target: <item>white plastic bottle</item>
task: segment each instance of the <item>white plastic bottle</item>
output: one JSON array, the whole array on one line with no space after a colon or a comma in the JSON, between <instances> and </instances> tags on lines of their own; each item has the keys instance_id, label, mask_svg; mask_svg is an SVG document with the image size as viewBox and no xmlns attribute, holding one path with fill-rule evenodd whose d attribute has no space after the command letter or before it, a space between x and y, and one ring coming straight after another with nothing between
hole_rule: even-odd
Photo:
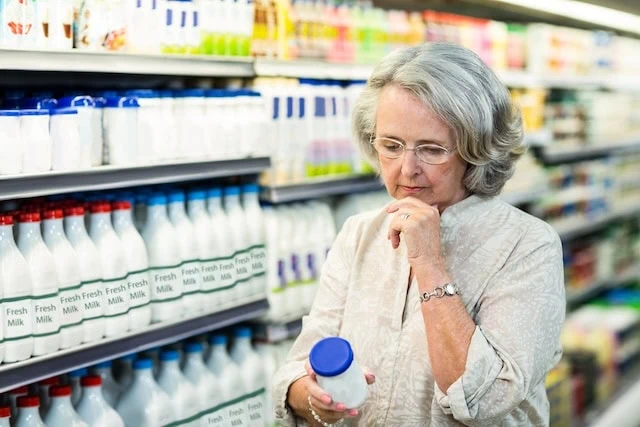
<instances>
[{"instance_id":1,"label":"white plastic bottle","mask_svg":"<svg viewBox=\"0 0 640 427\"><path fill-rule=\"evenodd\" d=\"M255 351L262 360L262 365L264 369L265 389L266 387L265 400L265 417L266 425L273 425L275 421L273 411L270 409L273 408L273 400L269 391L273 389L273 384L272 379L278 368L278 364L273 345L263 342L255 342Z\"/></svg>"},{"instance_id":2,"label":"white plastic bottle","mask_svg":"<svg viewBox=\"0 0 640 427\"><path fill-rule=\"evenodd\" d=\"M240 327L236 329L234 341L231 350L230 355L233 361L239 365L245 387L248 391L247 398L245 401L248 415L248 425L253 426L265 426L265 385L264 370L261 359L252 348L251 343L251 338L252 334L250 329L246 327Z\"/></svg>"},{"instance_id":3,"label":"white plastic bottle","mask_svg":"<svg viewBox=\"0 0 640 427\"><path fill-rule=\"evenodd\" d=\"M174 421L174 416L175 411L173 403L168 396L158 385L154 380L152 371L153 363L151 359L137 359L134 363L134 378L132 384L123 394L118 402L116 409L127 427L151 427L164 426Z\"/></svg>"},{"instance_id":4,"label":"white plastic bottle","mask_svg":"<svg viewBox=\"0 0 640 427\"><path fill-rule=\"evenodd\" d=\"M9 403L11 408L11 415L14 420L17 418L18 414L17 399L22 396L26 396L30 393L27 386L22 386L15 389L11 390L7 393L9 399Z\"/></svg>"},{"instance_id":5,"label":"white plastic bottle","mask_svg":"<svg viewBox=\"0 0 640 427\"><path fill-rule=\"evenodd\" d=\"M263 298L266 292L266 254L264 221L258 198L259 188L257 184L248 184L242 187L242 204L246 218L245 223L248 231L249 241L251 245L249 253L251 260L251 295L256 298Z\"/></svg>"},{"instance_id":6,"label":"white plastic bottle","mask_svg":"<svg viewBox=\"0 0 640 427\"><path fill-rule=\"evenodd\" d=\"M85 368L81 368L76 370L75 370L68 373L67 376L68 383L71 387L72 391L71 398L72 405L77 408L77 406L81 399L83 394L83 391L81 383L82 378L88 375L88 370Z\"/></svg>"},{"instance_id":7,"label":"white plastic bottle","mask_svg":"<svg viewBox=\"0 0 640 427\"><path fill-rule=\"evenodd\" d=\"M224 209L228 220L229 228L228 232L231 234L234 248L235 248L234 261L236 269L238 294L241 302L252 298L250 281L251 277L251 257L248 250L249 246L247 228L245 221L245 215L240 203L240 187L231 186L224 189Z\"/></svg>"},{"instance_id":8,"label":"white plastic bottle","mask_svg":"<svg viewBox=\"0 0 640 427\"><path fill-rule=\"evenodd\" d=\"M198 393L194 385L184 377L179 366L179 355L177 351L173 350L166 350L160 353L161 366L159 375L157 380L158 384L172 400L174 406L175 422L182 426L195 427L200 425L200 402Z\"/></svg>"},{"instance_id":9,"label":"white plastic bottle","mask_svg":"<svg viewBox=\"0 0 640 427\"><path fill-rule=\"evenodd\" d=\"M286 286L286 280L284 266L284 262L280 262L279 255L280 237L278 217L277 213L273 206L268 205L263 208L267 247L267 296L270 308L266 318L276 321L286 318L286 298L285 294Z\"/></svg>"},{"instance_id":10,"label":"white plastic bottle","mask_svg":"<svg viewBox=\"0 0 640 427\"><path fill-rule=\"evenodd\" d=\"M129 315L131 321L130 330L138 330L150 325L152 316L150 303L151 297L149 265L147 251L144 241L133 223L131 205L129 201L121 200L112 203L112 219L114 229L120 240L125 251L128 272L126 281L129 295L130 311Z\"/></svg>"},{"instance_id":11,"label":"white plastic bottle","mask_svg":"<svg viewBox=\"0 0 640 427\"><path fill-rule=\"evenodd\" d=\"M105 297L102 281L102 269L99 255L97 249L87 233L84 221L85 210L81 205L67 209L64 224L67 237L76 254L82 286L81 291L83 307L83 343L92 342L101 338L105 335L104 303Z\"/></svg>"},{"instance_id":12,"label":"white plastic bottle","mask_svg":"<svg viewBox=\"0 0 640 427\"><path fill-rule=\"evenodd\" d=\"M83 340L83 325L84 309L83 305L80 272L77 255L64 234L63 221L63 211L59 209L51 209L43 211L43 239L55 261L56 272L59 282L59 297L61 310L60 322L61 326L60 337L60 348L65 349L80 345Z\"/></svg>"},{"instance_id":13,"label":"white plastic bottle","mask_svg":"<svg viewBox=\"0 0 640 427\"><path fill-rule=\"evenodd\" d=\"M172 190L168 196L168 212L170 220L179 238L176 242L180 251L182 262L181 268L183 287L183 307L186 315L192 315L202 311L204 309L203 300L201 292L202 288L202 275L200 259L193 225L186 213L185 206L185 193L181 190Z\"/></svg>"},{"instance_id":14,"label":"white plastic bottle","mask_svg":"<svg viewBox=\"0 0 640 427\"><path fill-rule=\"evenodd\" d=\"M212 233L210 219L207 213L205 201L206 197L206 193L201 190L193 190L188 192L187 197L188 201L187 204L188 215L193 226L195 237L195 243L199 256L202 275L202 291L203 307L206 312L211 313L220 309L223 305L224 292L222 277L223 273L221 270L223 262L219 260L219 254L216 250L215 241L216 236Z\"/></svg>"},{"instance_id":15,"label":"white plastic bottle","mask_svg":"<svg viewBox=\"0 0 640 427\"><path fill-rule=\"evenodd\" d=\"M82 397L76 408L77 412L84 421L91 427L124 427L125 424L120 416L104 399L101 389L101 378L98 376L86 376L82 378L81 383L83 388Z\"/></svg>"},{"instance_id":16,"label":"white plastic bottle","mask_svg":"<svg viewBox=\"0 0 640 427\"><path fill-rule=\"evenodd\" d=\"M221 409L214 411L212 410L222 402L219 385L214 375L208 370L203 361L203 348L201 343L197 342L188 342L184 348L185 358L183 372L185 376L196 388L201 401L201 426L210 425L220 426L231 425L225 423L224 411Z\"/></svg>"},{"instance_id":17,"label":"white plastic bottle","mask_svg":"<svg viewBox=\"0 0 640 427\"><path fill-rule=\"evenodd\" d=\"M17 399L18 415L15 425L15 427L46 427L46 426L40 417L39 410L40 399L36 396L22 396Z\"/></svg>"},{"instance_id":18,"label":"white plastic bottle","mask_svg":"<svg viewBox=\"0 0 640 427\"><path fill-rule=\"evenodd\" d=\"M220 385L221 396L225 403L238 399L234 404L225 407L225 415L229 425L247 425L248 421L246 403L241 399L246 393L246 389L243 382L239 367L232 361L227 352L227 337L223 335L212 335L209 341L210 345L210 352L207 361L207 367L216 377Z\"/></svg>"},{"instance_id":19,"label":"white plastic bottle","mask_svg":"<svg viewBox=\"0 0 640 427\"><path fill-rule=\"evenodd\" d=\"M138 356L134 353L124 356L117 360L117 369L113 372L116 376L116 380L121 390L128 388L131 383L133 379L133 362Z\"/></svg>"},{"instance_id":20,"label":"white plastic bottle","mask_svg":"<svg viewBox=\"0 0 640 427\"><path fill-rule=\"evenodd\" d=\"M58 385L60 381L60 377L52 377L39 381L37 386L38 390L38 395L40 399L40 405L39 410L40 414L43 419L48 410L50 406L51 399L50 398L49 391L52 386Z\"/></svg>"},{"instance_id":21,"label":"white plastic bottle","mask_svg":"<svg viewBox=\"0 0 640 427\"><path fill-rule=\"evenodd\" d=\"M121 335L128 331L131 322L129 314L129 294L126 282L127 270L125 252L121 242L112 227L110 215L111 209L108 202L94 202L91 206L90 235L99 253L103 278L105 330L105 337L112 337Z\"/></svg>"},{"instance_id":22,"label":"white plastic bottle","mask_svg":"<svg viewBox=\"0 0 640 427\"><path fill-rule=\"evenodd\" d=\"M112 361L106 361L93 366L91 374L100 376L102 381L102 392L106 402L114 408L123 389L120 386L114 379L112 373Z\"/></svg>"},{"instance_id":23,"label":"white plastic bottle","mask_svg":"<svg viewBox=\"0 0 640 427\"><path fill-rule=\"evenodd\" d=\"M167 199L165 195L160 193L154 193L147 200L147 221L142 234L147 246L151 271L151 293L152 321L157 322L164 321L178 318L184 314L181 301L183 285L181 267L182 259L176 243L180 237L176 233L167 216Z\"/></svg>"},{"instance_id":24,"label":"white plastic bottle","mask_svg":"<svg viewBox=\"0 0 640 427\"><path fill-rule=\"evenodd\" d=\"M32 291L32 283L28 265L26 261L16 246L13 233L13 217L6 215L0 215L0 285L2 292L2 335L6 341L4 343L4 362L15 362L27 359L33 354L33 307L31 297Z\"/></svg>"},{"instance_id":25,"label":"white plastic bottle","mask_svg":"<svg viewBox=\"0 0 640 427\"><path fill-rule=\"evenodd\" d=\"M20 217L18 247L25 258L29 267L33 285L33 306L34 356L43 355L57 351L60 347L60 318L61 310L58 291L58 281L54 257L43 242L40 230L40 213L22 213Z\"/></svg>"},{"instance_id":26,"label":"white plastic bottle","mask_svg":"<svg viewBox=\"0 0 640 427\"><path fill-rule=\"evenodd\" d=\"M49 391L51 402L50 407L44 419L47 427L88 427L88 425L76 412L71 403L71 387L67 385L54 385Z\"/></svg>"},{"instance_id":27,"label":"white plastic bottle","mask_svg":"<svg viewBox=\"0 0 640 427\"><path fill-rule=\"evenodd\" d=\"M219 287L218 300L221 307L230 307L237 303L239 299L239 290L237 286L237 275L234 258L235 248L232 237L229 233L229 227L227 218L222 205L222 188L214 187L207 190L207 208L210 219L210 227L212 235L211 239L214 246L213 250L217 254L218 260L216 261L217 269L220 273L219 278Z\"/></svg>"},{"instance_id":28,"label":"white plastic bottle","mask_svg":"<svg viewBox=\"0 0 640 427\"><path fill-rule=\"evenodd\" d=\"M11 410L10 406L0 406L0 427L10 427L11 411Z\"/></svg>"},{"instance_id":29,"label":"white plastic bottle","mask_svg":"<svg viewBox=\"0 0 640 427\"><path fill-rule=\"evenodd\" d=\"M298 301L295 296L301 294L295 285L298 279L294 266L294 260L291 239L278 239L278 265L281 284L283 290L283 298L282 313L284 317L291 317L298 308ZM284 205L279 205L275 210L278 223L278 230L281 235L291 236L293 232L293 228L288 211L291 207Z\"/></svg>"}]
</instances>

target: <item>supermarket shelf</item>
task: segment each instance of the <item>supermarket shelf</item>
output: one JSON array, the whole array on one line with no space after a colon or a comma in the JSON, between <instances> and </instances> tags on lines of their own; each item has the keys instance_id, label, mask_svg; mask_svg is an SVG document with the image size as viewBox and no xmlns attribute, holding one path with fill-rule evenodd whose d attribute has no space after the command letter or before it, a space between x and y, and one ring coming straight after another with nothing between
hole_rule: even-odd
<instances>
[{"instance_id":1,"label":"supermarket shelf","mask_svg":"<svg viewBox=\"0 0 640 427\"><path fill-rule=\"evenodd\" d=\"M528 190L516 191L511 191L503 193L500 197L506 202L510 204L515 206L533 202L539 200L542 196L546 194L548 190L546 186L542 187L533 188Z\"/></svg>"},{"instance_id":2,"label":"supermarket shelf","mask_svg":"<svg viewBox=\"0 0 640 427\"><path fill-rule=\"evenodd\" d=\"M301 315L297 314L289 318L278 321L266 321L260 320L254 323L254 334L256 338L272 343L281 341L298 335L302 328L302 319Z\"/></svg>"},{"instance_id":3,"label":"supermarket shelf","mask_svg":"<svg viewBox=\"0 0 640 427\"><path fill-rule=\"evenodd\" d=\"M640 150L640 136L635 138L617 143L587 146L574 148L556 147L551 146L535 147L541 161L547 165L556 165L566 163L591 160L618 154L623 154L632 151L636 151Z\"/></svg>"},{"instance_id":4,"label":"supermarket shelf","mask_svg":"<svg viewBox=\"0 0 640 427\"><path fill-rule=\"evenodd\" d=\"M640 273L637 268L629 268L628 270L611 279L596 281L594 284L579 291L571 292L567 292L567 304L570 308L574 308L592 300L608 290L619 288L632 283L640 277Z\"/></svg>"},{"instance_id":5,"label":"supermarket shelf","mask_svg":"<svg viewBox=\"0 0 640 427\"><path fill-rule=\"evenodd\" d=\"M351 176L314 179L296 184L268 187L263 187L261 194L261 199L268 202L275 203L283 203L301 200L312 199L336 195L377 190L383 189L383 185L378 177L374 175L363 175Z\"/></svg>"},{"instance_id":6,"label":"supermarket shelf","mask_svg":"<svg viewBox=\"0 0 640 427\"><path fill-rule=\"evenodd\" d=\"M304 60L305 59L292 60L288 60L256 59L254 64L255 74L261 76L325 79L342 80L367 80L372 72L374 67L370 65L342 63L332 63L324 61Z\"/></svg>"},{"instance_id":7,"label":"supermarket shelf","mask_svg":"<svg viewBox=\"0 0 640 427\"><path fill-rule=\"evenodd\" d=\"M640 206L629 206L598 217L594 219L588 219L584 218L572 220L569 222L553 225L562 240L570 240L598 231L612 222L622 219L628 218L636 215L640 215Z\"/></svg>"},{"instance_id":8,"label":"supermarket shelf","mask_svg":"<svg viewBox=\"0 0 640 427\"><path fill-rule=\"evenodd\" d=\"M0 49L0 71L37 71L60 72L101 73L176 76L219 76L250 77L254 75L252 58L230 58L195 55L150 55L119 53L76 51L45 51Z\"/></svg>"},{"instance_id":9,"label":"supermarket shelf","mask_svg":"<svg viewBox=\"0 0 640 427\"><path fill-rule=\"evenodd\" d=\"M65 172L52 172L6 176L0 176L0 200L34 197L80 191L115 189L140 185L160 184L203 179L252 174L258 173L270 167L270 158L247 158L238 160L169 163L147 166L125 167L103 166L83 171Z\"/></svg>"},{"instance_id":10,"label":"supermarket shelf","mask_svg":"<svg viewBox=\"0 0 640 427\"><path fill-rule=\"evenodd\" d=\"M59 351L49 355L32 358L22 362L0 365L0 392L5 392L14 388L73 370L120 357L131 353L169 344L193 336L257 318L265 314L268 308L268 301L263 299L213 314L195 316L174 322L154 324L148 327L143 331L97 342L66 350Z\"/></svg>"}]
</instances>

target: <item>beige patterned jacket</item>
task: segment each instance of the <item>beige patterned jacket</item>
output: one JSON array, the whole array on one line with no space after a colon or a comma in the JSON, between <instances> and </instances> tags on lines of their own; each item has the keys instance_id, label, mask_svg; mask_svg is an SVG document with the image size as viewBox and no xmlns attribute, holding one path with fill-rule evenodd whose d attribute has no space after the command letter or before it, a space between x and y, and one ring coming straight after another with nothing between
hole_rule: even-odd
<instances>
[{"instance_id":1,"label":"beige patterned jacket","mask_svg":"<svg viewBox=\"0 0 640 427\"><path fill-rule=\"evenodd\" d=\"M299 423L285 405L286 394L291 383L305 374L304 365L313 344L323 337L338 335L350 341L359 364L372 370L376 375L376 383L369 388L370 396L351 426L545 426L549 424L549 405L544 386L545 376L561 357L559 337L565 314L565 302L561 243L555 231L547 224L495 198L484 199L472 196L445 210L441 218L441 245L450 272L457 283L466 307L477 326L471 342L464 374L444 394L435 384L427 349L427 341L415 279L406 293L410 270L404 244L394 251L387 239L389 217L383 210L354 216L347 221L338 236L323 268L318 293L311 312L304 320L302 333L296 341L285 365L276 374L273 393L277 417L285 426Z\"/></svg>"}]
</instances>

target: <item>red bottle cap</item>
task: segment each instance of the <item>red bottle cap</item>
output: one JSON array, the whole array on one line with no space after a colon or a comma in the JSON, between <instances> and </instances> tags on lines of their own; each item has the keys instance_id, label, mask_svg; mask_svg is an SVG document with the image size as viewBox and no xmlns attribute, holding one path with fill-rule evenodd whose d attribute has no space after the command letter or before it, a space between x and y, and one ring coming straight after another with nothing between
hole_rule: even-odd
<instances>
[{"instance_id":1,"label":"red bottle cap","mask_svg":"<svg viewBox=\"0 0 640 427\"><path fill-rule=\"evenodd\" d=\"M60 379L58 376L54 376L46 379L41 380L39 383L41 385L46 385L50 386L57 385L60 383Z\"/></svg>"},{"instance_id":2,"label":"red bottle cap","mask_svg":"<svg viewBox=\"0 0 640 427\"><path fill-rule=\"evenodd\" d=\"M53 385L49 390L49 396L52 397L57 397L70 396L72 392L71 387L72 386L66 385Z\"/></svg>"},{"instance_id":3,"label":"red bottle cap","mask_svg":"<svg viewBox=\"0 0 640 427\"><path fill-rule=\"evenodd\" d=\"M17 400L17 406L21 408L30 407L39 407L40 405L40 400L38 396L20 396Z\"/></svg>"},{"instance_id":4,"label":"red bottle cap","mask_svg":"<svg viewBox=\"0 0 640 427\"><path fill-rule=\"evenodd\" d=\"M11 408L8 406L0 406L0 418L7 418L11 416Z\"/></svg>"},{"instance_id":5,"label":"red bottle cap","mask_svg":"<svg viewBox=\"0 0 640 427\"><path fill-rule=\"evenodd\" d=\"M102 382L101 377L96 375L90 375L81 378L81 384L83 387L94 386L100 386Z\"/></svg>"},{"instance_id":6,"label":"red bottle cap","mask_svg":"<svg viewBox=\"0 0 640 427\"><path fill-rule=\"evenodd\" d=\"M68 216L84 216L85 210L83 206L76 205L76 206L69 207L65 209L65 215Z\"/></svg>"},{"instance_id":7,"label":"red bottle cap","mask_svg":"<svg viewBox=\"0 0 640 427\"><path fill-rule=\"evenodd\" d=\"M9 394L27 394L28 392L28 387L26 386L23 386L19 387L9 391Z\"/></svg>"},{"instance_id":8,"label":"red bottle cap","mask_svg":"<svg viewBox=\"0 0 640 427\"><path fill-rule=\"evenodd\" d=\"M122 201L116 201L112 203L112 208L114 211L117 210L130 210L131 208L131 204L129 201L125 200L120 200Z\"/></svg>"},{"instance_id":9,"label":"red bottle cap","mask_svg":"<svg viewBox=\"0 0 640 427\"><path fill-rule=\"evenodd\" d=\"M42 215L43 219L47 220L56 219L62 219L63 217L63 213L62 209L49 209L44 211Z\"/></svg>"},{"instance_id":10,"label":"red bottle cap","mask_svg":"<svg viewBox=\"0 0 640 427\"><path fill-rule=\"evenodd\" d=\"M20 214L19 218L19 222L22 223L27 223L40 222L40 213L38 212L24 212Z\"/></svg>"},{"instance_id":11,"label":"red bottle cap","mask_svg":"<svg viewBox=\"0 0 640 427\"><path fill-rule=\"evenodd\" d=\"M13 216L4 214L6 215L0 215L0 225L13 225L14 222L13 217Z\"/></svg>"},{"instance_id":12,"label":"red bottle cap","mask_svg":"<svg viewBox=\"0 0 640 427\"><path fill-rule=\"evenodd\" d=\"M111 208L108 202L100 201L99 202L95 202L90 205L90 212L93 213L107 213L111 212Z\"/></svg>"}]
</instances>

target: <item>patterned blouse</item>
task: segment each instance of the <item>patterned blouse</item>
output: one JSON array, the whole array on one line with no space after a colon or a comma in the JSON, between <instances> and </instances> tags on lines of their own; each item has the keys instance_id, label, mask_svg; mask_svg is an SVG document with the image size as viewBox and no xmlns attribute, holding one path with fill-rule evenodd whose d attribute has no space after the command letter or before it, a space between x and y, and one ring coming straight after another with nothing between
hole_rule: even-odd
<instances>
[{"instance_id":1,"label":"patterned blouse","mask_svg":"<svg viewBox=\"0 0 640 427\"><path fill-rule=\"evenodd\" d=\"M336 239L322 271L318 292L310 314L303 319L303 329L292 348L285 365L275 374L273 391L276 417L284 426L302 423L285 404L290 383L305 375L304 365L311 347L322 337L340 336L350 341L359 364L370 369L376 376L376 382L369 387L369 399L360 410L357 418L347 421L347 425L370 426L547 426L549 422L549 405L544 384L547 373L560 359L562 351L559 337L565 314L562 251L558 235L548 224L509 205L499 199L471 196L445 210L441 217L441 247L450 273L457 284L466 308L476 325L469 348L464 374L445 391L439 389L434 379L427 349L428 344L420 306L418 286L414 278L407 292L410 270L404 244L395 251L387 239L390 217L384 210L357 215L348 220Z\"/></svg>"}]
</instances>

